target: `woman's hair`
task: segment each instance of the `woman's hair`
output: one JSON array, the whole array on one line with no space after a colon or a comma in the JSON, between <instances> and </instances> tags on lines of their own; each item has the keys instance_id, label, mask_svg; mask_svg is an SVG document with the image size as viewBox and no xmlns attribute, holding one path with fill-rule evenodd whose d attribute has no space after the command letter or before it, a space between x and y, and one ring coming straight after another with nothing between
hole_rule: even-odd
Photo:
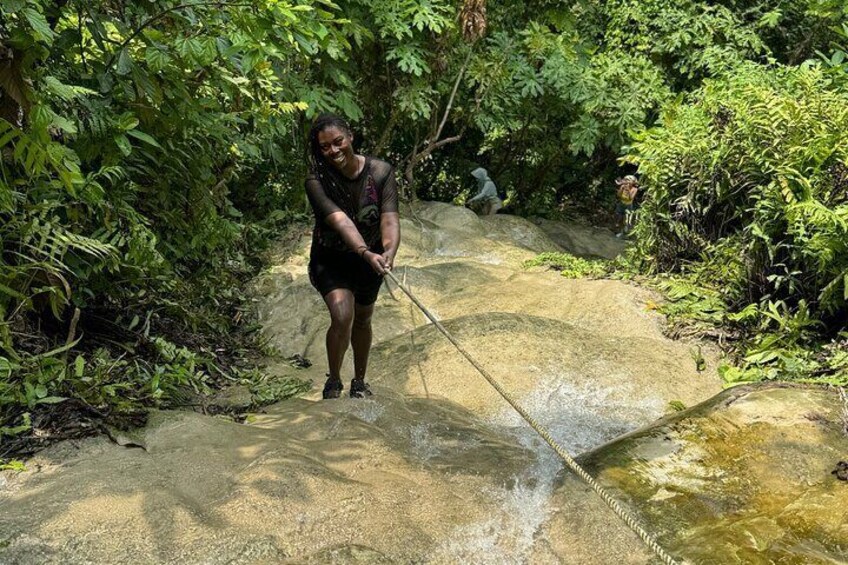
<instances>
[{"instance_id":1,"label":"woman's hair","mask_svg":"<svg viewBox=\"0 0 848 565\"><path fill-rule=\"evenodd\" d=\"M315 118L309 132L309 159L312 173L317 177L327 195L338 204L343 207L350 207L351 211L355 209L351 194L341 186L337 173L329 166L321 152L318 140L319 133L331 127L336 127L352 139L352 131L348 123L341 117L331 114L321 114Z\"/></svg>"}]
</instances>

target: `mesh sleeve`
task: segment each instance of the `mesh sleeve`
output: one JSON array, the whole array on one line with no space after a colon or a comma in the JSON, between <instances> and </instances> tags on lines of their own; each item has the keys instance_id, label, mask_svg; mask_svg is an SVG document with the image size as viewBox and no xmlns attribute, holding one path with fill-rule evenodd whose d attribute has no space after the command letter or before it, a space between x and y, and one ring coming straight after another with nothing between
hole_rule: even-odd
<instances>
[{"instance_id":1,"label":"mesh sleeve","mask_svg":"<svg viewBox=\"0 0 848 565\"><path fill-rule=\"evenodd\" d=\"M306 179L305 186L307 196L316 217L319 221L323 221L326 217L335 212L343 210L331 199L327 195L318 179L315 175L309 174Z\"/></svg>"},{"instance_id":2,"label":"mesh sleeve","mask_svg":"<svg viewBox=\"0 0 848 565\"><path fill-rule=\"evenodd\" d=\"M372 165L374 168L375 180L382 185L381 196L381 213L398 213L398 194L394 168L384 161L376 160Z\"/></svg>"}]
</instances>

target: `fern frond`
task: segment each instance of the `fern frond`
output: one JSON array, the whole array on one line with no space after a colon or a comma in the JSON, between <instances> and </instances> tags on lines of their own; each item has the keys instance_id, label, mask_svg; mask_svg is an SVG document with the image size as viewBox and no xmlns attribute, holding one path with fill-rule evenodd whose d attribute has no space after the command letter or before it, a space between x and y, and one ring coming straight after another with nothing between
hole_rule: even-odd
<instances>
[{"instance_id":1,"label":"fern frond","mask_svg":"<svg viewBox=\"0 0 848 565\"><path fill-rule=\"evenodd\" d=\"M100 260L106 260L117 255L117 248L110 244L72 232L56 221L40 221L34 218L28 229L21 233L21 245L30 251L34 259L54 262L62 270L67 271L68 267L64 263L65 256L70 252L74 252Z\"/></svg>"},{"instance_id":2,"label":"fern frond","mask_svg":"<svg viewBox=\"0 0 848 565\"><path fill-rule=\"evenodd\" d=\"M51 76L46 76L41 81L46 91L67 102L86 96L96 96L99 94L96 91L76 85L67 85L63 83L55 77Z\"/></svg>"},{"instance_id":3,"label":"fern frond","mask_svg":"<svg viewBox=\"0 0 848 565\"><path fill-rule=\"evenodd\" d=\"M0 118L0 149L1 149L22 135L22 131L18 128L4 119Z\"/></svg>"},{"instance_id":4,"label":"fern frond","mask_svg":"<svg viewBox=\"0 0 848 565\"><path fill-rule=\"evenodd\" d=\"M843 233L848 232L848 214L845 213L844 207L838 207L833 209L829 208L815 198L807 201L797 203L790 206L787 210L787 216L792 220L805 220L813 229L830 230L838 230Z\"/></svg>"}]
</instances>

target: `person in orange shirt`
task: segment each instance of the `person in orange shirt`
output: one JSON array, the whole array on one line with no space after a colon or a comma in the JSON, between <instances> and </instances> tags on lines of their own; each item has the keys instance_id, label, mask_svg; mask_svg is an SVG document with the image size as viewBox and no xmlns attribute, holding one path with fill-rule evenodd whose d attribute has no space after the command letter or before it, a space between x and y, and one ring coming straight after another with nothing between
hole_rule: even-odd
<instances>
[{"instance_id":1,"label":"person in orange shirt","mask_svg":"<svg viewBox=\"0 0 848 565\"><path fill-rule=\"evenodd\" d=\"M634 201L638 193L639 187L638 179L633 175L628 175L615 181L617 186L616 193L618 200L616 207L616 213L620 230L615 236L619 238L625 237L632 227L632 221L634 210Z\"/></svg>"}]
</instances>

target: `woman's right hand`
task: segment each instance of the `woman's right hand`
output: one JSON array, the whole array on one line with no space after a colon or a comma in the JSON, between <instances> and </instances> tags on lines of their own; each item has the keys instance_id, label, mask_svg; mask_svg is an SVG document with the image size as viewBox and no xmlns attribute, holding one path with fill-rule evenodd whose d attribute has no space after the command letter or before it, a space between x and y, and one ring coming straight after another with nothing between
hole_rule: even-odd
<instances>
[{"instance_id":1,"label":"woman's right hand","mask_svg":"<svg viewBox=\"0 0 848 565\"><path fill-rule=\"evenodd\" d=\"M377 274L384 275L388 271L387 267L386 262L383 256L376 253L370 251L366 251L363 255L363 259L368 263Z\"/></svg>"}]
</instances>

